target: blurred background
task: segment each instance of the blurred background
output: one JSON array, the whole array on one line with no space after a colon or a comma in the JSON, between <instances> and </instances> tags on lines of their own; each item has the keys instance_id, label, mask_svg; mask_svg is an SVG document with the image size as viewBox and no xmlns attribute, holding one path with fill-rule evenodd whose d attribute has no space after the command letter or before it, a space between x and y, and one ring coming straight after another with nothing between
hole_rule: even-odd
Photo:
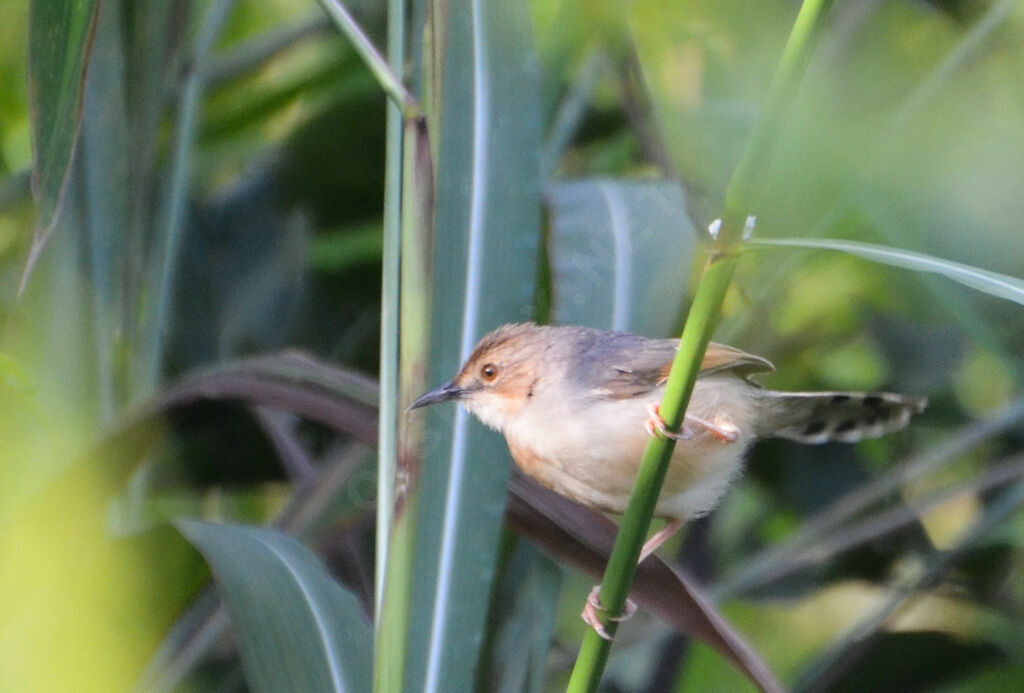
<instances>
[{"instance_id":1,"label":"blurred background","mask_svg":"<svg viewBox=\"0 0 1024 693\"><path fill-rule=\"evenodd\" d=\"M376 405L381 325L386 100L374 77L316 4L304 0L177 2L145 9L125 0L99 3L92 30L60 20L66 4L7 0L0 8L0 320L0 690L248 690L230 634L200 627L210 616L209 572L200 554L167 521L183 516L279 527L313 547L368 613L373 604ZM772 248L748 253L740 265L716 339L767 357L779 367L763 384L778 389L879 389L928 395L931 406L907 431L876 441L809 448L771 440L755 447L745 475L714 514L695 523L668 550L785 683L799 690L1024 690L1024 306L929 274L888 267L843 254ZM490 317L580 322L677 335L703 261L702 242L762 104L798 4L787 0L615 3L531 0L527 4L540 88L534 97L540 133L536 288L526 313ZM837 2L755 194L758 238L845 238L915 251L1018 278L1024 275L1024 3L989 0ZM540 552L517 565L518 538L506 531L497 587L557 608L542 658L513 671L498 621L486 623L473 681L478 690L562 690L583 630L577 611L593 579ZM749 690L752 685L715 651L642 614L620 629L605 685L608 691ZM622 287L601 270L610 250L596 238L604 217L587 196L607 184L625 193L632 226L632 318L612 314ZM385 5L365 0L348 5L375 44L385 46ZM423 94L421 14L413 10L408 41L407 82ZM76 82L49 83L85 71L78 108ZM76 59L74 32L93 35ZM29 191L35 150L36 197Z\"/></svg>"}]
</instances>

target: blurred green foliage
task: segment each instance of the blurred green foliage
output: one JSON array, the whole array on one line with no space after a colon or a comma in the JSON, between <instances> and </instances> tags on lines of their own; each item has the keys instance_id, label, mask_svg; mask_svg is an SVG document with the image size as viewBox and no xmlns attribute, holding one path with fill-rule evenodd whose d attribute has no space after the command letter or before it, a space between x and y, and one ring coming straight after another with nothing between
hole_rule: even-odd
<instances>
[{"instance_id":1,"label":"blurred green foliage","mask_svg":"<svg viewBox=\"0 0 1024 693\"><path fill-rule=\"evenodd\" d=\"M174 658L203 617L204 561L164 520L181 514L285 527L298 515L318 529L304 537L366 605L372 601L372 477L352 470L320 505L302 505L311 481L366 453L349 435L291 412L272 422L250 399L167 405L167 430L151 439L134 429L143 402L155 402L179 378L253 354L296 348L372 378L378 367L385 132L385 97L354 52L307 1L237 2L214 45L187 168L177 278L156 391L135 390L136 320L153 306L143 287L159 232L155 220L166 199L181 84L208 2L177 3L158 54L144 38L142 16L122 3L123 43L93 46L94 55L120 55L127 96L123 114L132 129L104 142L132 162L128 173L96 166L96 141L83 129L61 221L23 295L17 291L36 220L25 173L32 161L27 73L28 0L7 0L0 9L0 462L0 549L6 558L0 571L0 641L2 690L125 690L146 670L159 682L169 660L183 690L214 690L240 676L229 642L215 633L193 661ZM965 451L954 445L976 421L1021 404L1024 381L1022 307L921 274L874 265L847 255L773 250L744 257L717 337L769 358L780 367L764 384L785 389L881 388L929 395L930 411L907 433L854 447L802 448L773 440L753 450L747 475L717 512L691 527L677 548L681 564L723 599L722 610L784 681L816 689L1003 691L1024 688L1023 529L1020 510L974 544L959 543L975 522L987 518L1022 473L997 483L986 476L996 464L1020 464L1024 432L1017 418ZM758 236L847 238L914 250L1024 278L1024 8L1010 1L894 2L835 3L828 31L757 189ZM721 212L723 190L758 114L796 5L787 1L589 3L582 0L529 0L541 70L545 183L578 178L680 181L689 219L700 230ZM581 632L576 613L589 584L508 537L495 590L517 608L497 614L478 665L480 688L510 680L502 690L559 690ZM651 617L623 626L610 666L608 690L741 690L751 685L708 646L683 642ZM948 458L929 476L900 483L861 510L865 538L840 548L846 527L831 528L813 546L822 559L737 592L717 592L763 557L779 572L786 559L775 552L874 479L892 479L898 461L948 450ZM129 187L122 236L103 235L96 170ZM543 620L560 589L560 610L546 658L512 646L509 639ZM907 584L920 596L871 629L861 651L850 634ZM367 0L351 8L377 46L385 45L384 6ZM831 646L848 655L838 684L810 675ZM679 324L678 298L650 299L651 325ZM957 497L921 511L913 503L953 486ZM935 580L914 582L944 557L952 564ZM541 282L571 262L548 257Z\"/></svg>"}]
</instances>

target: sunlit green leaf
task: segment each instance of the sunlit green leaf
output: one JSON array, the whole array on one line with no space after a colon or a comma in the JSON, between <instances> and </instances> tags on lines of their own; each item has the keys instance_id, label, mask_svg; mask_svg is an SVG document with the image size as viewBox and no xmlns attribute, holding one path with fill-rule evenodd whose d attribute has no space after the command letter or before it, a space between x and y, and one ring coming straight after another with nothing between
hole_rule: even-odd
<instances>
[{"instance_id":1,"label":"sunlit green leaf","mask_svg":"<svg viewBox=\"0 0 1024 693\"><path fill-rule=\"evenodd\" d=\"M826 239L754 239L746 242L745 246L752 249L767 248L802 248L840 251L880 263L921 272L935 273L988 294L1024 305L1024 280L918 252L853 241Z\"/></svg>"}]
</instances>

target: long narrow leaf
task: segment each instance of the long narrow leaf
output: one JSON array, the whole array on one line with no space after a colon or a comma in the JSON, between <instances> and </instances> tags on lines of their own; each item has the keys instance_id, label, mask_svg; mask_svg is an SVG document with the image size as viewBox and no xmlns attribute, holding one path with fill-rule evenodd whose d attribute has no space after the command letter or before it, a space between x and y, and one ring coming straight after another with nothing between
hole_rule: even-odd
<instances>
[{"instance_id":1,"label":"long narrow leaf","mask_svg":"<svg viewBox=\"0 0 1024 693\"><path fill-rule=\"evenodd\" d=\"M954 547L931 557L927 566L915 576L902 580L894 588L888 599L827 649L803 674L794 687L796 691L820 693L834 689L847 671L864 656L885 625L926 589L931 586L952 566L991 532L1004 522L1024 504L1024 484L1018 483L1006 490L986 508L985 512Z\"/></svg>"},{"instance_id":2,"label":"long narrow leaf","mask_svg":"<svg viewBox=\"0 0 1024 693\"><path fill-rule=\"evenodd\" d=\"M184 80L180 95L170 163L168 189L158 216L154 257L152 257L146 298L152 300L152 309L147 311L141 327L141 347L137 356L136 394L150 394L158 382L166 345L164 340L171 308L180 250L183 224L186 211L190 160L201 98L205 85L205 67L214 43L235 4L235 0L216 0L206 9L195 43L188 72Z\"/></svg>"},{"instance_id":3,"label":"long narrow leaf","mask_svg":"<svg viewBox=\"0 0 1024 693\"><path fill-rule=\"evenodd\" d=\"M252 690L273 693L281 691L351 691L355 693L370 690L370 631L356 597L339 586L316 557L297 541L279 531L181 520L177 526L188 539L199 548L210 565L229 614L248 683Z\"/></svg>"},{"instance_id":4,"label":"long narrow leaf","mask_svg":"<svg viewBox=\"0 0 1024 693\"><path fill-rule=\"evenodd\" d=\"M742 567L719 582L713 592L717 601L722 601L767 583L791 570L797 563L800 556L832 533L849 524L861 513L905 485L928 474L935 475L942 469L981 444L1018 425L1024 417L1024 400L1018 400L988 419L976 422L948 436L921 452L905 460L892 469L833 502L808 521L782 545L767 549L744 560Z\"/></svg>"},{"instance_id":5,"label":"long narrow leaf","mask_svg":"<svg viewBox=\"0 0 1024 693\"><path fill-rule=\"evenodd\" d=\"M378 472L383 497L389 501L385 521L390 524L383 567L378 564L383 580L379 613L377 617L374 683L377 693L405 690L407 656L409 651L410 618L413 613L412 594L417 574L415 548L418 525L424 450L424 419L405 416L397 430L396 459ZM434 231L434 189L432 156L424 118L416 117L403 121L401 205L401 247L398 337L398 388L396 417L426 387L431 299L429 287Z\"/></svg>"},{"instance_id":6,"label":"long narrow leaf","mask_svg":"<svg viewBox=\"0 0 1024 693\"><path fill-rule=\"evenodd\" d=\"M118 274L130 222L127 190L140 183L130 177L129 162L132 152L123 134L128 129L123 42L118 3L101 3L97 22L96 37L86 88L85 114L81 139L80 167L76 167L74 175L83 192L80 203L84 211L83 225L88 234L89 268L92 304L92 333L95 346L97 397L103 423L109 423L113 418L116 406L115 342L123 307L119 302L121 278Z\"/></svg>"},{"instance_id":7,"label":"long narrow leaf","mask_svg":"<svg viewBox=\"0 0 1024 693\"><path fill-rule=\"evenodd\" d=\"M798 248L840 251L879 263L918 271L938 274L985 293L1024 305L1024 280L918 252L853 241L826 239L753 239L746 242L745 247L750 249L775 248Z\"/></svg>"},{"instance_id":8,"label":"long narrow leaf","mask_svg":"<svg viewBox=\"0 0 1024 693\"><path fill-rule=\"evenodd\" d=\"M511 546L510 550L502 552L501 570L495 583L488 620L489 628L484 655L478 673L476 690L495 691L499 693L542 693L563 581L562 572L556 564L528 542L513 540L502 544Z\"/></svg>"},{"instance_id":9,"label":"long narrow leaf","mask_svg":"<svg viewBox=\"0 0 1024 693\"><path fill-rule=\"evenodd\" d=\"M525 4L461 0L433 6L433 58L442 57L443 64L433 63L429 82L434 90L428 110L437 159L437 201L431 327L431 383L450 379L481 335L499 324L531 317L539 238L540 73L533 53L530 18ZM472 689L476 660L485 624L509 461L501 439L450 406L428 410L413 591L414 610L409 623L410 656L406 668L406 690L443 691Z\"/></svg>"},{"instance_id":10,"label":"long narrow leaf","mask_svg":"<svg viewBox=\"0 0 1024 693\"><path fill-rule=\"evenodd\" d=\"M97 4L95 0L34 0L30 6L28 53L29 75L29 93L33 142L32 187L38 210L38 218L31 251L22 280L22 289L50 233L66 188L68 173L76 143L82 107L82 98L92 36L96 24Z\"/></svg>"},{"instance_id":11,"label":"long narrow leaf","mask_svg":"<svg viewBox=\"0 0 1024 693\"><path fill-rule=\"evenodd\" d=\"M385 92L402 110L403 114L411 117L418 112L418 106L401 81L393 65L386 61L344 5L337 0L320 0L321 6L342 33L346 36Z\"/></svg>"}]
</instances>

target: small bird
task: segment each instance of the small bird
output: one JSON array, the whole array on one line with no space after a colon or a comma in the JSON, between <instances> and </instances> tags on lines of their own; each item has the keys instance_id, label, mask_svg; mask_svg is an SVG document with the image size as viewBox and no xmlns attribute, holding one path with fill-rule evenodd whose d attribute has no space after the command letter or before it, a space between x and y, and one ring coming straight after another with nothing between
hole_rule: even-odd
<instances>
[{"instance_id":1,"label":"small bird","mask_svg":"<svg viewBox=\"0 0 1024 693\"><path fill-rule=\"evenodd\" d=\"M750 376L775 369L769 361L723 344L709 344L680 432L669 432L657 411L680 340L652 339L629 333L574 326L540 326L529 322L503 325L481 339L455 378L415 399L410 409L454 399L488 426L503 434L517 466L543 485L586 506L610 513L624 513L649 435L667 436L677 440L654 514L669 521L645 543L640 560L651 554L687 521L712 511L741 471L744 452L756 438L779 437L813 445L830 441L855 442L901 429L926 406L926 398L882 392L782 392L761 388ZM582 616L604 637L608 637L594 611L601 608L594 588Z\"/></svg>"}]
</instances>

